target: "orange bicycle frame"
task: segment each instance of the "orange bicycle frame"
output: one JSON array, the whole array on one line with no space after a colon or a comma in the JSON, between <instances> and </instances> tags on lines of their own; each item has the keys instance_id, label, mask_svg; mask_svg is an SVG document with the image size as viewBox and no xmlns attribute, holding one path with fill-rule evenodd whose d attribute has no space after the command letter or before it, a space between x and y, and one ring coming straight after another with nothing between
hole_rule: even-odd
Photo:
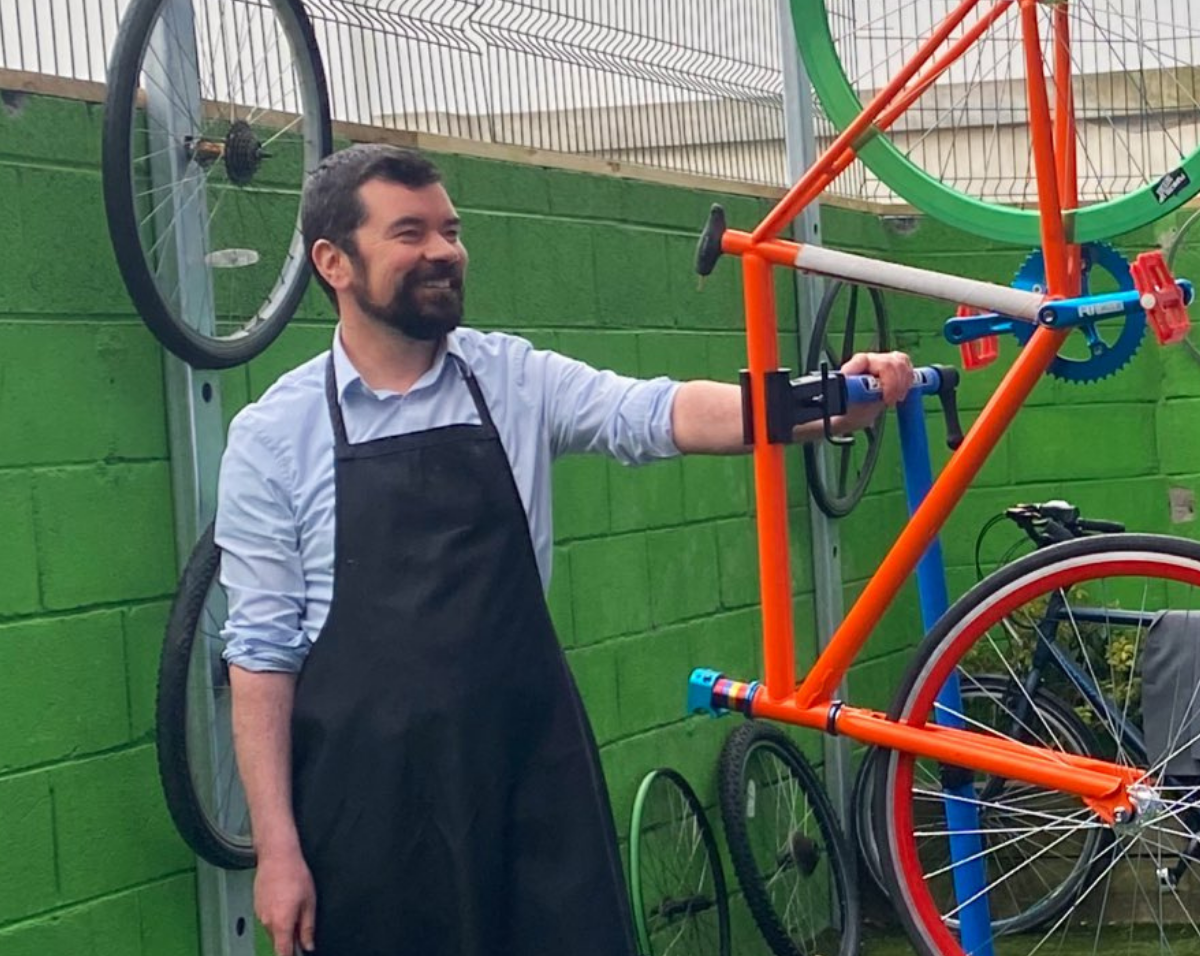
<instances>
[{"instance_id":1,"label":"orange bicycle frame","mask_svg":"<svg viewBox=\"0 0 1200 956\"><path fill-rule=\"evenodd\" d=\"M1128 806L1124 789L1138 777L1136 771L1097 759L1051 751L967 730L932 725L912 726L833 700L833 694L869 636L1056 355L1069 332L1039 326L803 681L796 687L784 448L768 440L765 414L753 415L753 456L763 629L764 680L749 703L750 714L836 733L858 740L1078 795L1106 819ZM1056 100L1053 112L1043 66L1036 0L999 0L938 57L939 50L982 0L965 0L952 11L897 76L882 90L751 233L725 230L720 251L742 257L747 336L750 406L755 409L767 408L766 379L780 367L773 283L774 267L802 268L805 246L778 238L781 230L855 160L857 148L868 138L887 128L1007 10L1017 4L1021 21L1048 298L1066 298L1079 294L1079 248L1070 243L1063 215L1076 208L1075 143L1066 11L1054 11Z\"/></svg>"}]
</instances>

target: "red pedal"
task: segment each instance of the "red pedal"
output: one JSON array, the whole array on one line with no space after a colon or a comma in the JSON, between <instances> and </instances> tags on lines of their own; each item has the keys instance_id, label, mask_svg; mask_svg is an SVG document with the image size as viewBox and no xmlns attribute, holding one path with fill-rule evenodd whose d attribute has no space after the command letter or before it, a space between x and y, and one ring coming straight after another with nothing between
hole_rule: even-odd
<instances>
[{"instance_id":1,"label":"red pedal","mask_svg":"<svg viewBox=\"0 0 1200 956\"><path fill-rule=\"evenodd\" d=\"M1135 287L1140 295L1143 308L1160 344L1165 345L1179 342L1186 338L1190 329L1190 321L1183 294L1170 272L1161 251L1141 253L1131 267Z\"/></svg>"},{"instance_id":2,"label":"red pedal","mask_svg":"<svg viewBox=\"0 0 1200 956\"><path fill-rule=\"evenodd\" d=\"M978 339L961 343L960 349L964 371L971 371L983 368L993 363L999 356L999 339L995 334ZM964 305L960 305L956 313L957 317L964 318L982 314L978 309Z\"/></svg>"}]
</instances>

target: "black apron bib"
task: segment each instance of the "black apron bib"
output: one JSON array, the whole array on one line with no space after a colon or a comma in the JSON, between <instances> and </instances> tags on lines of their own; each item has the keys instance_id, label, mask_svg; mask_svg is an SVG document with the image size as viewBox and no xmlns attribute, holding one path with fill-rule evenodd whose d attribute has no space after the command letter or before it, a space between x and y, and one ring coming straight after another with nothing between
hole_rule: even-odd
<instances>
[{"instance_id":1,"label":"black apron bib","mask_svg":"<svg viewBox=\"0 0 1200 956\"><path fill-rule=\"evenodd\" d=\"M335 439L336 534L334 587L329 616L297 680L292 724L295 814L303 851L317 887L316 948L320 956L629 956L634 948L616 839L595 742L546 608L525 513L502 445L474 377L456 358L483 425L456 425L350 445L339 406L331 358L326 371L326 392Z\"/></svg>"}]
</instances>

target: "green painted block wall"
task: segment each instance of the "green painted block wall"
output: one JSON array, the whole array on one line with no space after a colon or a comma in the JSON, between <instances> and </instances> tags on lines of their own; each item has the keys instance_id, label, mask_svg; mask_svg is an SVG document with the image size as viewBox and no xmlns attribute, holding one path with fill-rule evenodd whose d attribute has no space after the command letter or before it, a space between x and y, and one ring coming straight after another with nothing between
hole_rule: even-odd
<instances>
[{"instance_id":1,"label":"green painted block wall","mask_svg":"<svg viewBox=\"0 0 1200 956\"><path fill-rule=\"evenodd\" d=\"M99 173L100 107L47 97L7 95L0 111L0 526L0 950L4 955L191 956L198 953L194 864L168 822L157 781L153 745L153 707L157 649L176 574L161 350L133 313L117 275L104 226ZM561 461L554 473L556 544L550 606L594 723L623 845L635 788L649 768L672 764L690 779L715 817L715 758L733 723L683 716L684 681L692 666L707 665L747 678L761 672L751 474L746 459L696 459L631 470L597 457ZM714 199L725 203L732 224L749 227L766 211L767 201L447 154L440 158L472 252L468 320L481 327L509 330L598 365L631 374L735 379L744 356L738 271L728 262L699 289L690 265L695 236ZM1191 439L1200 409L1200 368L1186 354L1146 347L1122 378L1080 389L1044 382L946 532L952 585L969 584L971 544L981 521L1012 501L1061 495L1136 528L1195 534L1194 524L1170 525L1168 490L1200 488L1200 458ZM871 215L826 207L823 228L830 245L994 279L1010 275L1024 255L920 221L902 231ZM894 433L867 499L840 527L847 601L857 592L904 517ZM227 418L289 368L328 346L333 325L324 299L313 289L279 342L252 364L222 374L223 409ZM907 650L920 635L911 588L885 621L850 683L856 698L883 707ZM798 453L789 455L798 659L802 667L813 655L813 575L807 556L808 507ZM955 353L938 338L943 307L889 296L897 344L924 360L954 361ZM737 953L765 953L739 897L734 898ZM991 369L966 381L965 414L976 412L999 375ZM795 321L791 283L780 279L780 311L787 331ZM785 333L782 352L789 363L796 349ZM1100 439L1120 453L1095 456ZM1200 250L1184 262L1200 273Z\"/></svg>"}]
</instances>

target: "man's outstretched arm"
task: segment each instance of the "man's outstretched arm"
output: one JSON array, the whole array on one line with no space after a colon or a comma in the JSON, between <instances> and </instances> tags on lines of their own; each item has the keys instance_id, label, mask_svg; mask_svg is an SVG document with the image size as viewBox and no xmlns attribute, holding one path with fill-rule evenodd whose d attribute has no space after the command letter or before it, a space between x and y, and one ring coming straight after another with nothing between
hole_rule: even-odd
<instances>
[{"instance_id":1,"label":"man's outstretched arm","mask_svg":"<svg viewBox=\"0 0 1200 956\"><path fill-rule=\"evenodd\" d=\"M690 381L682 384L676 393L672 410L672 426L675 443L682 453L733 454L748 451L743 440L741 390L739 386L709 381ZM912 381L912 364L908 356L901 352L856 354L840 369L847 374L871 374L881 380L884 402L891 406L905 397ZM838 432L847 433L869 425L879 413L878 406L858 405L835 424ZM813 422L796 428L797 441L814 441L823 435L822 422Z\"/></svg>"}]
</instances>

